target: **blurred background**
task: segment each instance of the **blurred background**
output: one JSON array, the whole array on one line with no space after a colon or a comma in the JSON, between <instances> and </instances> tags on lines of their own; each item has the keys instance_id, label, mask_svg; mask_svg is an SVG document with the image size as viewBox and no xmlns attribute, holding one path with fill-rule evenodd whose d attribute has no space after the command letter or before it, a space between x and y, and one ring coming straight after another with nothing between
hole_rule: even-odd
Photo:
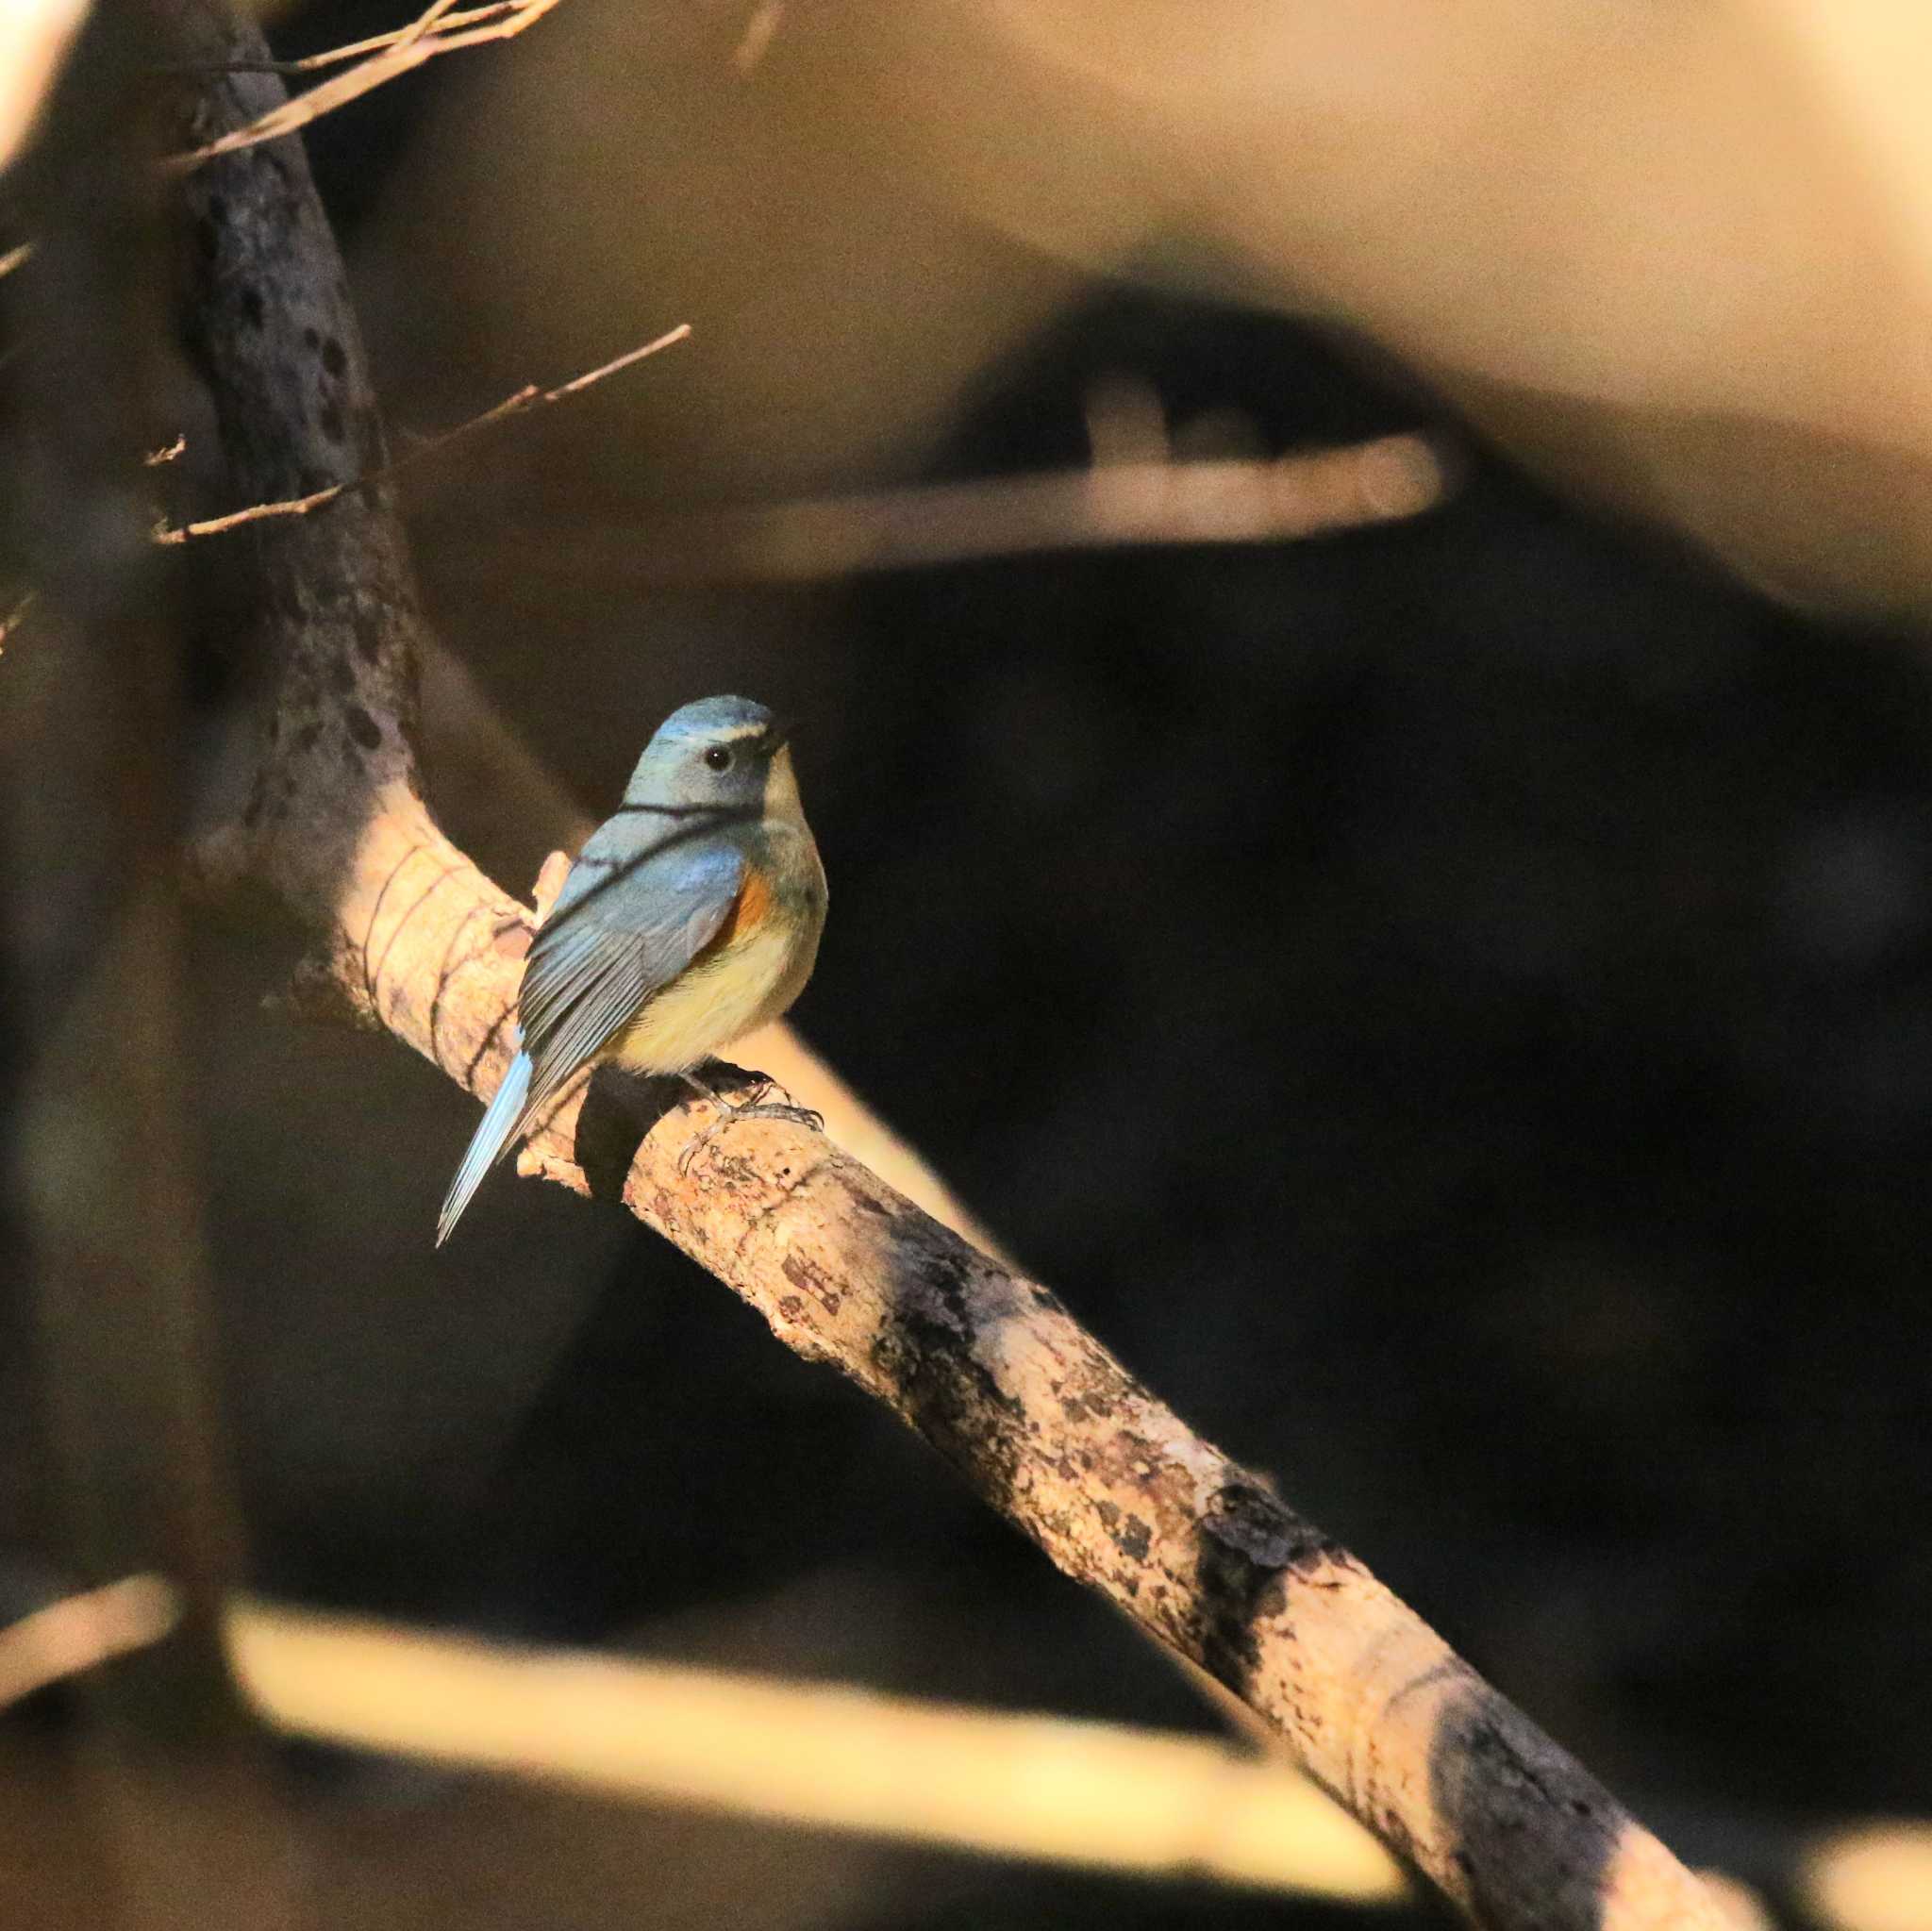
<instances>
[{"instance_id":1,"label":"blurred background","mask_svg":"<svg viewBox=\"0 0 1932 1931\"><path fill-rule=\"evenodd\" d=\"M507 722L593 820L667 709L727 689L788 710L835 907L798 1030L924 1154L998 1239L1211 1440L1263 1469L1691 1861L1736 1870L1801 1923L1792 1849L1841 1817L1927 1812L1932 1675L1925 1255L1932 1231L1932 26L1879 4L1157 6L1139 0L569 0L513 42L436 61L308 132L399 443L691 322L677 351L412 472L406 495L431 621ZM1209 1729L1194 1692L850 1387L775 1346L755 1317L660 1242L550 1188L494 1183L441 1255L428 1236L472 1105L394 1044L265 1013L280 944L230 917L190 937L223 1417L256 1579L308 1602L1005 1706ZM375 1927L1342 1925L1366 1912L942 1855L396 1771L312 1752L302 1758L310 1873L336 1923ZM763 562L744 533L779 502L1079 470L1111 453L1266 458L1414 429L1442 455L1444 498L1421 516L1310 539L967 556L916 568ZM525 895L551 838L495 790L431 768L447 827L504 886ZM269 23L285 57L398 25L392 8L311 0ZM45 1873L44 1818L0 1815L0 1869ZM23 1605L58 1589L21 1558Z\"/></svg>"}]
</instances>

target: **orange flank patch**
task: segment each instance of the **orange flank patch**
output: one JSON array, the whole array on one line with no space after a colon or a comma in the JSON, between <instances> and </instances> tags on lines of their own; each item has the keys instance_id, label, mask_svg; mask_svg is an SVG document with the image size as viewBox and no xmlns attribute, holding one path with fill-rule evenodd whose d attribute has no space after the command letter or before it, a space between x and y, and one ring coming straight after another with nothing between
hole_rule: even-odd
<instances>
[{"instance_id":1,"label":"orange flank patch","mask_svg":"<svg viewBox=\"0 0 1932 1931\"><path fill-rule=\"evenodd\" d=\"M762 925L773 907L774 893L768 876L758 869L748 866L739 893L730 913L713 943L719 947L728 947L747 939Z\"/></svg>"}]
</instances>

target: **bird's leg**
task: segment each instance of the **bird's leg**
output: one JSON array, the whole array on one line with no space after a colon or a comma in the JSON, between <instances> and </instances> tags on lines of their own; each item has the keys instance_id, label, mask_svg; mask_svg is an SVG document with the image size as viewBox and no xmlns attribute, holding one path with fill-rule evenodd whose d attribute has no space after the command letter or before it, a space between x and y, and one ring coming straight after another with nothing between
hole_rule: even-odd
<instances>
[{"instance_id":1,"label":"bird's leg","mask_svg":"<svg viewBox=\"0 0 1932 1931\"><path fill-rule=\"evenodd\" d=\"M770 1079L760 1076L750 1100L741 1102L727 1099L689 1070L678 1076L717 1108L717 1117L691 1138L679 1157L679 1173L685 1174L697 1152L718 1132L740 1120L758 1118L781 1119L818 1131L824 1130L824 1117L819 1111L787 1102L769 1102L764 1096L777 1090Z\"/></svg>"}]
</instances>

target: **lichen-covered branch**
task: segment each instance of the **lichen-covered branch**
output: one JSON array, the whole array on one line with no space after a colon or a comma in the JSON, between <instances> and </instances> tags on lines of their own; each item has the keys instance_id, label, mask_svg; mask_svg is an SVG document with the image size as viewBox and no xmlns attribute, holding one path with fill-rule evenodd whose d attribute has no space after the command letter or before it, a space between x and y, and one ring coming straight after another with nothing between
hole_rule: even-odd
<instances>
[{"instance_id":1,"label":"lichen-covered branch","mask_svg":"<svg viewBox=\"0 0 1932 1931\"><path fill-rule=\"evenodd\" d=\"M567 1102L529 1147L525 1168L627 1207L734 1288L794 1350L836 1365L902 1417L1058 1564L1225 1684L1284 1737L1317 1779L1480 1923L1501 1927L1718 1926L1710 1897L1619 1805L1345 1552L1299 1517L1268 1484L1199 1438L1070 1316L1055 1296L958 1239L824 1136L771 1120L734 1124L679 1173L702 1107L607 1073ZM321 936L320 979L480 1096L500 1078L531 913L498 891L442 836L417 795L413 751L418 621L403 541L381 490L358 490L310 517L258 526L261 620L278 669L262 716L260 774L241 822L213 840L214 870L266 878ZM334 251L297 151L269 142L216 160L184 181L197 243L189 335L216 400L237 503L301 493L381 464L381 433ZM274 78L238 75L216 83L189 135L199 145L265 111ZM179 13L199 56L259 58L259 42L192 0Z\"/></svg>"}]
</instances>

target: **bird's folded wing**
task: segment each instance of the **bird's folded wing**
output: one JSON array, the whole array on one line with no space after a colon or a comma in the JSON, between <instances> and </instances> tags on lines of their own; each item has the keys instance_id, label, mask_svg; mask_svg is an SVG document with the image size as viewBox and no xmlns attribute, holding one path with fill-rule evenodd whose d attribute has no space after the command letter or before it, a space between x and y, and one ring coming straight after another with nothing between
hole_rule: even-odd
<instances>
[{"instance_id":1,"label":"bird's folded wing","mask_svg":"<svg viewBox=\"0 0 1932 1931\"><path fill-rule=\"evenodd\" d=\"M734 847L711 838L628 855L599 851L597 839L586 847L549 920L534 939L518 1004L524 1046L534 1063L531 1106L538 1106L613 1040L651 996L678 976L725 925L744 880L745 860Z\"/></svg>"}]
</instances>

